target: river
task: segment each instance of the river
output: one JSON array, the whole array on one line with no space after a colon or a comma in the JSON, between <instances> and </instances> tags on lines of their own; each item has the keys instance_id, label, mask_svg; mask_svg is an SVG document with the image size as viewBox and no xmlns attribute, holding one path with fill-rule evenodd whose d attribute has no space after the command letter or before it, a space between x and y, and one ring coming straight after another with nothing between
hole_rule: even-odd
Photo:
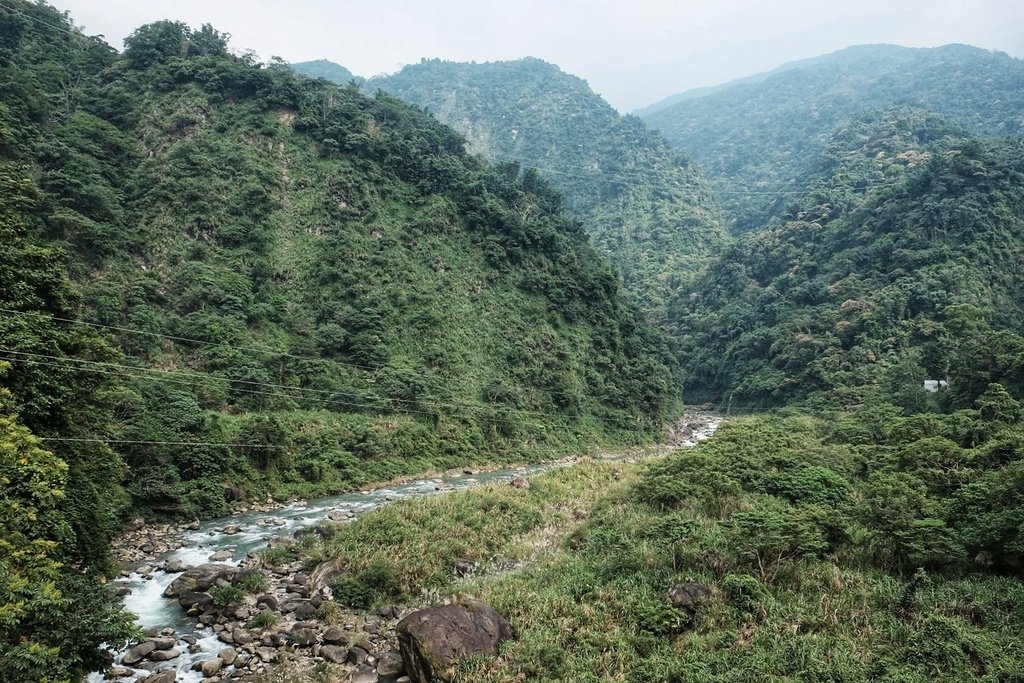
<instances>
[{"instance_id":1,"label":"river","mask_svg":"<svg viewBox=\"0 0 1024 683\"><path fill-rule=\"evenodd\" d=\"M146 564L157 566L176 559L189 566L207 563L215 552L230 551L231 558L222 562L238 565L248 554L264 549L272 539L293 536L298 530L317 525L329 519L354 519L363 513L394 501L458 491L493 484L507 483L516 477L529 477L576 464L580 460L573 458L546 463L467 474L451 474L293 504L270 511L245 513L203 522L195 529L181 534L182 547L157 556ZM116 586L131 589L130 593L123 598L127 609L137 615L139 625L144 629L173 629L178 642L176 648L184 653L173 661L162 664L159 669L176 668L178 683L199 683L203 675L191 670L194 663L213 658L223 646L210 629L189 618L176 599L164 598L164 590L181 572L154 571L147 578L135 571L142 563L125 566L125 574L115 581ZM719 424L718 418L711 417L690 437L676 447L691 447L713 435ZM102 683L107 680L128 682L142 680L153 671L125 667L133 671L126 677L108 679L98 673L89 674L88 683ZM628 460L651 456L669 450L664 447L635 453L604 456L605 460ZM223 533L228 526L240 527L237 533ZM117 663L123 656L123 651L116 654Z\"/></svg>"}]
</instances>

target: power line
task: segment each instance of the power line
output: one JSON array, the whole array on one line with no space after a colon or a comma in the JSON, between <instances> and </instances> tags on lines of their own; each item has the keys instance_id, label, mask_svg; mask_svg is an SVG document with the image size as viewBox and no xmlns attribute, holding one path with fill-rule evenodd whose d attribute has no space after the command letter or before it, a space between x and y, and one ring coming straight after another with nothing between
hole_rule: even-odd
<instances>
[{"instance_id":1,"label":"power line","mask_svg":"<svg viewBox=\"0 0 1024 683\"><path fill-rule=\"evenodd\" d=\"M186 343L235 349L300 360L313 360L322 361L324 358L313 356L303 356L262 348L238 345L221 342L214 342L129 328L95 323L77 319L66 318L49 314L22 311L0 307L0 312L5 313L39 318L87 326L95 328L166 339ZM363 370L374 371L389 367L384 365L371 366L333 360L331 362Z\"/></svg>"},{"instance_id":2,"label":"power line","mask_svg":"<svg viewBox=\"0 0 1024 683\"><path fill-rule=\"evenodd\" d=\"M170 441L127 440L113 439L91 438L54 437L35 437L43 441L72 442L87 442L120 445L136 444L141 445L165 445L188 446L213 446L282 449L291 448L291 446L279 445L244 443L240 444L223 442L204 442Z\"/></svg>"},{"instance_id":3,"label":"power line","mask_svg":"<svg viewBox=\"0 0 1024 683\"><path fill-rule=\"evenodd\" d=\"M222 377L205 373L189 373L106 362L45 355L0 348L0 352L16 353L55 360L72 360L76 362L122 368L130 371L180 375L201 378L209 378L234 383L321 394L332 396L339 394L360 398L360 394L354 392L341 390L334 391ZM260 349L223 343L210 342L114 326L102 325L81 320L4 308L0 307L0 313L12 314L84 325L96 328L146 335L174 340L243 350L260 351ZM465 403L393 398L388 398L393 402L428 405L444 408L465 408L490 411L491 407L481 403ZM505 412L544 417L551 417L543 412L517 408L505 408ZM266 353L300 360L323 361L323 358L312 356L301 356L270 351L263 351ZM332 359L328 362L360 368L364 367ZM419 373L417 377L431 377ZM383 369L388 366L379 366L375 369Z\"/></svg>"},{"instance_id":4,"label":"power line","mask_svg":"<svg viewBox=\"0 0 1024 683\"><path fill-rule=\"evenodd\" d=\"M39 24L48 28L64 32L75 37L88 37L80 31L67 28L68 27L49 23L38 18L25 13L17 9L4 5L0 5L1 8L11 13Z\"/></svg>"},{"instance_id":5,"label":"power line","mask_svg":"<svg viewBox=\"0 0 1024 683\"><path fill-rule=\"evenodd\" d=\"M149 379L193 386L210 386L201 382L207 380L231 382L232 380L216 376L160 370L78 359L10 350L0 348L0 352L54 360L67 361L113 367L134 378ZM233 391L256 395L307 401L328 405L334 405L381 410L389 407L375 404L283 393L270 392L234 387L228 387ZM12 357L0 357L0 359L21 363L113 375L118 373L99 368ZM473 410L491 410L492 408L482 404L476 405L444 404L434 403L438 407ZM390 406L392 411L437 417L436 413L402 406ZM549 414L540 412L508 408L493 408L499 411L520 413L539 418L554 418ZM510 419L477 414L476 419L493 422L512 423ZM161 373L159 375L143 374L134 374L134 371L145 372L149 371ZM176 376L199 378L199 382L177 378ZM385 397L381 397L382 401L394 402L402 400ZM301 387L294 390L301 391Z\"/></svg>"}]
</instances>

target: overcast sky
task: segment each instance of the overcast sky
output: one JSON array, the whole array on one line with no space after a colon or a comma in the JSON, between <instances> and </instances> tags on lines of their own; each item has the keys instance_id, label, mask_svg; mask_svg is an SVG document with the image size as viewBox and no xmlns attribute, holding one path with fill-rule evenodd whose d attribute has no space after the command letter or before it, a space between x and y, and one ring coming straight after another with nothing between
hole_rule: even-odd
<instances>
[{"instance_id":1,"label":"overcast sky","mask_svg":"<svg viewBox=\"0 0 1024 683\"><path fill-rule=\"evenodd\" d=\"M467 61L490 61L532 56L545 59L582 78L621 111L630 111L689 88L714 84L776 67L782 63L864 43L891 43L929 47L957 41L1024 57L1024 0L709 0L509 0L505 2L471 0L50 0L57 8L70 10L73 21L91 34L102 34L119 50L123 38L141 24L165 18L183 20L196 27L207 21L232 36L231 47L254 50L264 60L276 55L292 62L328 58L365 77L392 72L423 57Z\"/></svg>"}]
</instances>

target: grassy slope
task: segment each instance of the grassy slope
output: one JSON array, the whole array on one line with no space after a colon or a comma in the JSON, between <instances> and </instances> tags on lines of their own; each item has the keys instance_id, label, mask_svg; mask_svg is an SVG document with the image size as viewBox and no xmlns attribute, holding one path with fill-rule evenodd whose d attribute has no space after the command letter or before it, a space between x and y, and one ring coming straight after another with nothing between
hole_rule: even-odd
<instances>
[{"instance_id":1,"label":"grassy slope","mask_svg":"<svg viewBox=\"0 0 1024 683\"><path fill-rule=\"evenodd\" d=\"M644 466L588 465L537 477L528 492L502 487L398 504L365 516L310 552L311 561L336 557L351 573L339 583L341 596L383 601L424 588L468 591L480 596L510 618L516 637L497 660L468 662L463 681L741 681L774 679L855 681L1014 680L1024 660L1019 603L1024 594L1020 581L974 563L976 517L962 512L978 486L1018 471L1017 459L1004 470L983 456L999 443L1020 438L1012 423L993 421L984 409L954 418L867 413L828 423L801 416L748 418L727 424L712 442ZM938 481L932 465L901 454L925 451L935 436L976 439L979 445L963 450L971 465L950 489ZM713 599L692 619L668 604L667 590L678 581L698 581L713 587ZM456 579L452 567L463 556L483 562L481 576L467 582ZM999 495L992 492L989 513L1000 515ZM998 554L1008 547L1001 541L990 547ZM526 560L511 572L497 569ZM459 527L460 535L438 532Z\"/></svg>"}]
</instances>

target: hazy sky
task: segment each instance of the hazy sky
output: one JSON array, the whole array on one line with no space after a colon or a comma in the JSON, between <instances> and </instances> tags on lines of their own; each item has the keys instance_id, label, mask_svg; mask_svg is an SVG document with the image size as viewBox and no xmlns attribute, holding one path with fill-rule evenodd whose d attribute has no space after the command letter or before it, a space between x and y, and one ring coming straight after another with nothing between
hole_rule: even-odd
<instances>
[{"instance_id":1,"label":"hazy sky","mask_svg":"<svg viewBox=\"0 0 1024 683\"><path fill-rule=\"evenodd\" d=\"M1024 0L719 0L510 0L504 3L481 0L193 0L50 0L57 8L70 10L73 20L91 34L102 34L119 49L123 38L141 24L164 18L183 20L196 27L207 21L232 36L232 48L254 50L264 60L277 55L291 62L323 58L338 62L362 77L391 72L429 56L461 61L489 61L532 56L545 59L582 78L620 110L629 111L691 87L714 84L855 44L879 42L928 47L957 41L1024 57Z\"/></svg>"}]
</instances>

